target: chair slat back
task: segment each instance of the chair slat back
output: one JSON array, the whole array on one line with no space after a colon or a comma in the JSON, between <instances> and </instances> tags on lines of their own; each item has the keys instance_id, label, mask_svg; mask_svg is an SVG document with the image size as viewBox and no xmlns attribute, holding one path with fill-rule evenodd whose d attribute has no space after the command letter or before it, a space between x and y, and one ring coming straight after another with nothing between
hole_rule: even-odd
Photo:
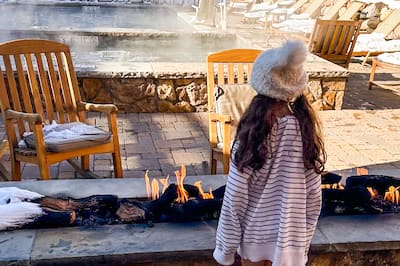
<instances>
[{"instance_id":1,"label":"chair slat back","mask_svg":"<svg viewBox=\"0 0 400 266\"><path fill-rule=\"evenodd\" d=\"M352 52L360 31L361 21L350 21L328 20L317 19L314 29L310 38L309 47L310 52L328 60L343 66L347 68L350 61Z\"/></svg>"},{"instance_id":2,"label":"chair slat back","mask_svg":"<svg viewBox=\"0 0 400 266\"><path fill-rule=\"evenodd\" d=\"M301 8L309 1L307 0L299 0L291 6L290 9L295 13Z\"/></svg>"},{"instance_id":3,"label":"chair slat back","mask_svg":"<svg viewBox=\"0 0 400 266\"><path fill-rule=\"evenodd\" d=\"M211 54L207 58L207 77L208 99L208 110L212 110L214 103L214 87L217 85L230 84L234 84L236 83L241 84L249 82L253 64L258 55L261 53L261 50L251 49L233 49L231 50L227 50Z\"/></svg>"},{"instance_id":4,"label":"chair slat back","mask_svg":"<svg viewBox=\"0 0 400 266\"><path fill-rule=\"evenodd\" d=\"M337 0L332 6L328 8L327 12L322 16L322 19L336 19L338 15L339 11L342 7L346 5L349 0Z\"/></svg>"},{"instance_id":5,"label":"chair slat back","mask_svg":"<svg viewBox=\"0 0 400 266\"><path fill-rule=\"evenodd\" d=\"M320 12L320 10L325 1L317 0L314 0L310 1L307 7L302 13L307 14L312 18L313 18L319 14Z\"/></svg>"},{"instance_id":6,"label":"chair slat back","mask_svg":"<svg viewBox=\"0 0 400 266\"><path fill-rule=\"evenodd\" d=\"M0 95L1 111L11 109L16 111L40 114L44 120L50 123L54 120L60 123L79 121L83 121L84 117L79 115L77 109L77 104L81 99L77 80L73 66L70 51L68 46L64 44L46 40L32 40L26 39L7 42L0 45ZM20 136L26 131L30 131L22 121L17 121Z\"/></svg>"},{"instance_id":7,"label":"chair slat back","mask_svg":"<svg viewBox=\"0 0 400 266\"><path fill-rule=\"evenodd\" d=\"M361 2L352 2L348 8L346 10L339 18L339 20L352 20L355 15L365 6L365 3Z\"/></svg>"},{"instance_id":8,"label":"chair slat back","mask_svg":"<svg viewBox=\"0 0 400 266\"><path fill-rule=\"evenodd\" d=\"M380 23L374 31L374 33L381 33L385 35L385 38L389 36L388 35L400 25L400 9L394 9L390 14L384 21Z\"/></svg>"}]
</instances>

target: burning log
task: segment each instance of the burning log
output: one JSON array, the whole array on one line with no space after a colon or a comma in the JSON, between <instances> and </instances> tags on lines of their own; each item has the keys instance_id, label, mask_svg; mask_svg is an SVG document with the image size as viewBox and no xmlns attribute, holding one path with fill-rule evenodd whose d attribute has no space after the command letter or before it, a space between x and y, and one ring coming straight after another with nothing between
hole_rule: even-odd
<instances>
[{"instance_id":1,"label":"burning log","mask_svg":"<svg viewBox=\"0 0 400 266\"><path fill-rule=\"evenodd\" d=\"M148 200L132 199L126 198L120 199L116 196L112 195L94 195L89 197L77 199L67 197L59 198L42 196L31 200L32 204L37 204L39 210L43 208L43 215L36 217L34 221L28 224L24 223L26 227L48 227L72 225L94 225L126 223L136 223L166 221L184 221L217 218L222 205L222 200L224 195L225 187L221 187L214 191L205 192L202 187L199 181L192 185L184 184L184 180L186 176L186 169L183 165L181 170L176 172L176 184L169 184L169 177L160 180L154 179L150 180L149 171L145 172L145 183ZM162 191L160 196L160 189L159 182L162 186Z\"/></svg>"},{"instance_id":2,"label":"burning log","mask_svg":"<svg viewBox=\"0 0 400 266\"><path fill-rule=\"evenodd\" d=\"M367 187L371 187L377 190L378 194L384 194L389 187L392 186L396 187L400 186L400 179L395 178L393 177L381 175L361 175L359 176L351 176L347 178L346 183L346 187L351 187L359 185L360 186Z\"/></svg>"},{"instance_id":3,"label":"burning log","mask_svg":"<svg viewBox=\"0 0 400 266\"><path fill-rule=\"evenodd\" d=\"M364 173L363 175L351 176L347 178L346 185L343 190L338 189L331 185L322 188L323 198L323 202L322 215L345 214L372 214L392 212L397 212L397 207L400 200L400 193L399 191L400 179L388 176L378 175L369 175Z\"/></svg>"},{"instance_id":4,"label":"burning log","mask_svg":"<svg viewBox=\"0 0 400 266\"><path fill-rule=\"evenodd\" d=\"M162 194L155 200L142 201L135 199L124 198L120 199L113 195L95 195L85 198L77 199L66 197L61 198L49 197L44 197L32 200L31 203L37 203L43 210L43 215L36 217L33 221L26 224L22 227L29 228L41 228L67 226L80 226L128 223L171 222L190 221L204 219L214 219L218 217L222 204L222 200L225 187L221 187L216 190L207 193L209 196L215 194L219 198L202 198L199 188L195 186L186 184L181 184L184 191L187 196L187 200L184 204L176 201L179 192L178 185L174 184L170 184Z\"/></svg>"}]
</instances>

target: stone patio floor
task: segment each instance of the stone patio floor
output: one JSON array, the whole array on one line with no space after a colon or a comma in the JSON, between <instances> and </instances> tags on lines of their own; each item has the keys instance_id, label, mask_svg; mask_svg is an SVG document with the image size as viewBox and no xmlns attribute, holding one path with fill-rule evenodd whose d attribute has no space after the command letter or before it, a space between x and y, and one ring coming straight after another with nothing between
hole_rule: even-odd
<instances>
[{"instance_id":1,"label":"stone patio floor","mask_svg":"<svg viewBox=\"0 0 400 266\"><path fill-rule=\"evenodd\" d=\"M320 112L325 138L326 149L328 154L327 170L340 172L345 175L354 174L355 167L367 167L371 173L377 173L400 176L400 92L395 90L376 88L370 91L367 90L369 66L363 67L359 64L353 63L350 69L352 73L346 88L343 110L329 111ZM207 113L119 113L118 118L119 133L124 173L125 178L143 178L145 170L150 170L151 177L159 177L174 174L174 170L184 163L187 167L187 175L203 175L209 173L209 157ZM112 177L111 155L97 155L91 159L91 169L100 176ZM51 168L52 177L60 179L71 178L75 176L73 168L67 163L63 162ZM38 178L39 174L36 166L26 163L23 167L23 179L33 179ZM103 128L106 124L106 118L89 113L90 121ZM7 153L0 161L6 168L10 168L9 157ZM396 77L387 73L379 73L380 77L391 79ZM4 136L4 127L1 123L0 132Z\"/></svg>"}]
</instances>

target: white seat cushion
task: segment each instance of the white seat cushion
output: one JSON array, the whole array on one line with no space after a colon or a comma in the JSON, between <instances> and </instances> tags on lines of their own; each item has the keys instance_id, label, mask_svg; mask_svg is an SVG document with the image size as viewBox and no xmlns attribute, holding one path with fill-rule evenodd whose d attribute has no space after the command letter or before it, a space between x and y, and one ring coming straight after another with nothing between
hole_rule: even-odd
<instances>
[{"instance_id":1,"label":"white seat cushion","mask_svg":"<svg viewBox=\"0 0 400 266\"><path fill-rule=\"evenodd\" d=\"M231 140L233 140L236 134L236 131L241 117L254 97L258 93L248 84L227 84L225 85L217 86L214 91L215 107L215 112L220 115L230 115L232 120L231 125ZM221 125L217 123L217 134L218 142L221 143L223 142L223 138L222 129Z\"/></svg>"},{"instance_id":2,"label":"white seat cushion","mask_svg":"<svg viewBox=\"0 0 400 266\"><path fill-rule=\"evenodd\" d=\"M81 148L89 147L109 142L111 137L111 133L103 130L94 126L92 126L79 122L75 122L62 124L58 124L53 122L53 124L44 126L43 131L46 150L50 152L60 152L72 150L76 149ZM33 133L24 136L24 140L28 148L35 149L35 144L34 137Z\"/></svg>"},{"instance_id":3,"label":"white seat cushion","mask_svg":"<svg viewBox=\"0 0 400 266\"><path fill-rule=\"evenodd\" d=\"M377 56L377 59L382 62L391 64L398 65L400 66L400 52L395 52L393 53L384 53Z\"/></svg>"}]
</instances>

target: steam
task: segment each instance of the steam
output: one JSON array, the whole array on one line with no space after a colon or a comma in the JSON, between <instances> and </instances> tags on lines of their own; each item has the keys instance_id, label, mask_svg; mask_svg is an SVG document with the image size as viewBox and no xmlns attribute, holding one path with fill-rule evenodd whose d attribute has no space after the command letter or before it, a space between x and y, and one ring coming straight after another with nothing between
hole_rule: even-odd
<instances>
[{"instance_id":1,"label":"steam","mask_svg":"<svg viewBox=\"0 0 400 266\"><path fill-rule=\"evenodd\" d=\"M37 38L54 40L68 44L71 49L75 67L88 70L100 70L111 69L115 71L122 70L137 62L203 62L205 57L208 53L237 47L238 45L234 35L225 35L221 37L214 35L209 36L203 33L192 33L193 27L180 21L175 12L164 6L159 8L152 6L122 7L101 6L92 4L82 5L82 1L77 1L81 5L67 5L67 1L35 1L41 4L46 3L46 5L34 5L32 1L10 0L0 4L0 12L4 15L0 16L0 41L2 42L19 38Z\"/></svg>"}]
</instances>

